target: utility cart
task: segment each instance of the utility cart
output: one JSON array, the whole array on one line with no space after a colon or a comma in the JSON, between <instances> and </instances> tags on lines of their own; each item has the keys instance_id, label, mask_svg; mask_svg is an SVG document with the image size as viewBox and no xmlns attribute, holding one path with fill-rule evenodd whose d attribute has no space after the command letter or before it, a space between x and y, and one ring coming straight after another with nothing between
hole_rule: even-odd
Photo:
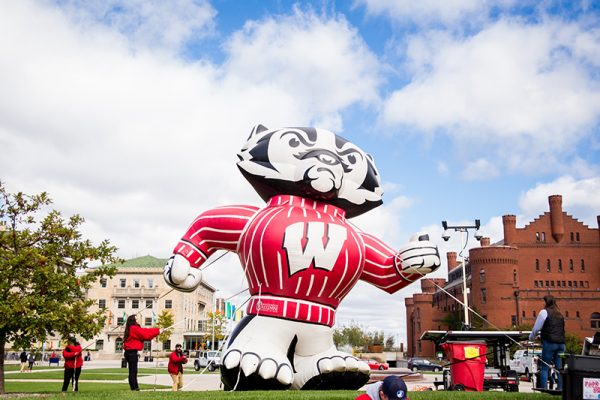
<instances>
[{"instance_id":1,"label":"utility cart","mask_svg":"<svg viewBox=\"0 0 600 400\"><path fill-rule=\"evenodd\" d=\"M510 368L510 356L509 347L514 344L528 339L530 331L425 331L419 339L433 341L438 349L449 348L448 344L459 342L466 343L486 343L480 348L485 349L485 354L478 356L487 356L487 362L483 370L483 390L498 389L511 392L519 392L519 378L517 372ZM464 381L464 368L460 368L460 376L452 378L452 370L456 371L456 368L444 368L443 375L443 382L436 384L436 388L441 385L446 390L466 390L467 386ZM459 362L468 362L472 360L480 359L480 357L467 357L462 360L450 358L453 365ZM475 362L473 372L478 375L482 372ZM475 385L475 390L479 390L480 385Z\"/></svg>"}]
</instances>

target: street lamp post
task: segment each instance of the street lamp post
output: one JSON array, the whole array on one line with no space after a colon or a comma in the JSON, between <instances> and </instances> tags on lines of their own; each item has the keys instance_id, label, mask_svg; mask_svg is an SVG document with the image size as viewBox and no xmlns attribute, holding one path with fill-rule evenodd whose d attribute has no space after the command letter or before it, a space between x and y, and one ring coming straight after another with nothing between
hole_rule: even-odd
<instances>
[{"instance_id":1,"label":"street lamp post","mask_svg":"<svg viewBox=\"0 0 600 400\"><path fill-rule=\"evenodd\" d=\"M463 252L467 245L468 239L468 229L475 229L475 233L474 236L476 240L480 240L482 236L479 231L480 225L480 219L475 219L475 225L458 225L454 226L448 225L447 221L442 221L442 225L444 230L442 237L447 242L450 238L449 230L457 231L461 233L461 252L458 254L461 258L461 263L463 283L464 323L463 330L470 330L470 325L468 309L468 296L466 278L466 270L465 266L466 262L466 258L463 253ZM463 242L465 232L467 235L467 239Z\"/></svg>"}]
</instances>

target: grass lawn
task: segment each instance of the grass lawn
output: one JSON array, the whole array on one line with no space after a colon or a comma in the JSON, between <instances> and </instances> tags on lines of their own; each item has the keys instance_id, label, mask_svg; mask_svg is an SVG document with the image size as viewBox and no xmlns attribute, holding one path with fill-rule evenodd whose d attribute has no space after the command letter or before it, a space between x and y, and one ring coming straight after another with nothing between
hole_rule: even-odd
<instances>
[{"instance_id":1,"label":"grass lawn","mask_svg":"<svg viewBox=\"0 0 600 400\"><path fill-rule=\"evenodd\" d=\"M54 394L62 397L61 391L62 387L62 382L18 382L6 381L5 384L7 393L43 393ZM79 394L87 393L87 398L95 398L96 396L116 398L121 398L120 394L115 396L115 392L130 392L128 383L92 383L80 382L79 387ZM141 390L153 389L154 385L140 384ZM171 386L165 386L157 385L157 389L169 389ZM73 389L69 386L69 390Z\"/></svg>"}]
</instances>

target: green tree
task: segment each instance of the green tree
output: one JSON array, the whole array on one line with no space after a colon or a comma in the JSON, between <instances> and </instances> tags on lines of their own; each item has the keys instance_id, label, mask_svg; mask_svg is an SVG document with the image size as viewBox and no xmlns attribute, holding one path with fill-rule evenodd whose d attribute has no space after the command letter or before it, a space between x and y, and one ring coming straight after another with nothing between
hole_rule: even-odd
<instances>
[{"instance_id":1,"label":"green tree","mask_svg":"<svg viewBox=\"0 0 600 400\"><path fill-rule=\"evenodd\" d=\"M215 343L219 341L224 339L224 331L227 320L225 316L221 313L217 311L216 313L212 312L208 312L208 327L209 337L211 341L211 349L213 346L212 342L213 338L213 327L214 329L214 339ZM215 351L218 348L214 345Z\"/></svg>"},{"instance_id":2,"label":"green tree","mask_svg":"<svg viewBox=\"0 0 600 400\"><path fill-rule=\"evenodd\" d=\"M566 341L566 353L573 354L581 354L583 347L583 339L580 337L574 334L570 333L566 333L565 337Z\"/></svg>"},{"instance_id":3,"label":"green tree","mask_svg":"<svg viewBox=\"0 0 600 400\"><path fill-rule=\"evenodd\" d=\"M5 394L4 373L4 350L7 343L12 342L14 348L31 348L35 342L45 342L46 338L57 334L63 337L76 334L88 340L101 331L105 320L104 309L92 313L87 310L95 301L86 299L86 290L102 277L115 275L117 269L106 265L119 261L115 256L116 249L107 239L95 246L88 240L84 239L78 229L84 220L80 215L74 215L66 219L57 211L47 209L52 202L46 193L27 195L20 192L11 195L0 180L0 300L0 380L0 394ZM86 268L91 261L100 261L102 265L96 268Z\"/></svg>"},{"instance_id":4,"label":"green tree","mask_svg":"<svg viewBox=\"0 0 600 400\"><path fill-rule=\"evenodd\" d=\"M394 349L395 341L394 337L393 336L389 336L385 341L385 350L386 350L390 351Z\"/></svg>"},{"instance_id":5,"label":"green tree","mask_svg":"<svg viewBox=\"0 0 600 400\"><path fill-rule=\"evenodd\" d=\"M336 346L349 345L354 348L358 348L363 347L368 344L369 338L363 327L355 323L350 324L352 325L346 325L335 329L333 336L334 342Z\"/></svg>"},{"instance_id":6,"label":"green tree","mask_svg":"<svg viewBox=\"0 0 600 400\"><path fill-rule=\"evenodd\" d=\"M168 341L173 333L174 317L172 313L166 309L160 312L157 318L157 322L156 326L162 329L161 334L156 339L161 343ZM170 329L164 329L168 327Z\"/></svg>"}]
</instances>

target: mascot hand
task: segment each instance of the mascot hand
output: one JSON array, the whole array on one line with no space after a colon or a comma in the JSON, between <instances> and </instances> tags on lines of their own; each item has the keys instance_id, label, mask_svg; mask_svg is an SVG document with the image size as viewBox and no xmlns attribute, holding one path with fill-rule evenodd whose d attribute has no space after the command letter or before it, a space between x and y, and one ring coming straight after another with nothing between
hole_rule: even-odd
<instances>
[{"instance_id":1,"label":"mascot hand","mask_svg":"<svg viewBox=\"0 0 600 400\"><path fill-rule=\"evenodd\" d=\"M184 257L178 254L176 254L170 258L164 268L163 275L166 282L171 287L184 292L190 292L194 291L201 281L201 271L197 268L192 267Z\"/></svg>"},{"instance_id":2,"label":"mascot hand","mask_svg":"<svg viewBox=\"0 0 600 400\"><path fill-rule=\"evenodd\" d=\"M433 242L429 241L429 235L420 233L412 236L408 244L400 248L396 256L400 263L401 272L405 274L417 274L424 275L434 271L440 267L441 263L438 248Z\"/></svg>"}]
</instances>

